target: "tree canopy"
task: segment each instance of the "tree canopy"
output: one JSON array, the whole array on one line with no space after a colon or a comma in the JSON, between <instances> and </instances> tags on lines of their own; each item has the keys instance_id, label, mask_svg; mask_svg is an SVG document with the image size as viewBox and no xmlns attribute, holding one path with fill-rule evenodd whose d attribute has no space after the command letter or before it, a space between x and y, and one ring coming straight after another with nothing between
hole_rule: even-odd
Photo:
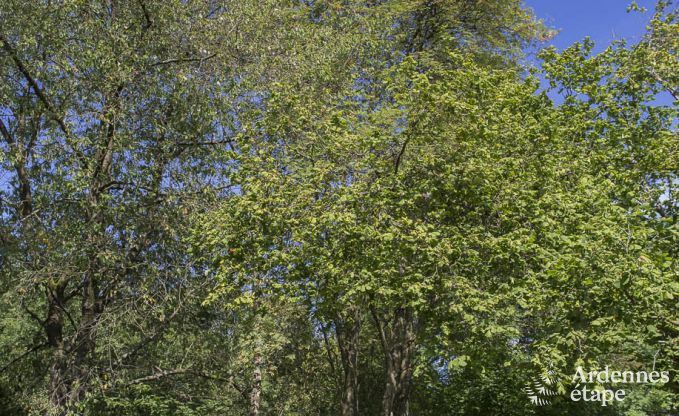
<instances>
[{"instance_id":1,"label":"tree canopy","mask_svg":"<svg viewBox=\"0 0 679 416\"><path fill-rule=\"evenodd\" d=\"M658 1L644 37L636 43L615 42L596 55L588 38L562 51L542 47L535 67L523 57L555 33L519 1L406 0L354 1L7 0L0 4L0 190L0 413L15 415L489 415L663 415L678 412L679 303L678 229L679 141L677 126L679 21L675 2ZM669 371L669 383L626 385L627 398L609 406L570 400L565 393L577 367ZM526 384L540 375L556 381L549 406L537 406L525 395Z\"/></svg>"}]
</instances>

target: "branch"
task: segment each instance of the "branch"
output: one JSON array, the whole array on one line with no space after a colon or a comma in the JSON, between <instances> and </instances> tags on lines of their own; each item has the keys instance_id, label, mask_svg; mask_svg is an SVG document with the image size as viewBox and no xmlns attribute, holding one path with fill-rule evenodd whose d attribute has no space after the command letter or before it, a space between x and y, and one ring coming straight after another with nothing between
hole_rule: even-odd
<instances>
[{"instance_id":1,"label":"branch","mask_svg":"<svg viewBox=\"0 0 679 416\"><path fill-rule=\"evenodd\" d=\"M32 195L28 175L26 168L27 158L30 151L37 137L37 133L34 134L29 143L28 148L24 151L20 143L15 140L12 136L2 120L0 118L0 132L7 142L10 147L10 153L12 146L16 147L20 157L18 161L13 163L17 174L19 185L18 187L20 200L20 208L19 210L22 217L28 217L33 211Z\"/></svg>"},{"instance_id":2,"label":"branch","mask_svg":"<svg viewBox=\"0 0 679 416\"><path fill-rule=\"evenodd\" d=\"M218 381L227 383L234 387L234 388L246 401L250 399L246 391L234 381L233 376L231 376L227 379L221 377L217 377L200 371L196 371L189 369L182 369L162 370L159 368L155 368L159 371L150 375L131 380L124 384L123 387L127 387L133 385L152 381L156 381L166 377L185 374L203 378L210 380Z\"/></svg>"},{"instance_id":3,"label":"branch","mask_svg":"<svg viewBox=\"0 0 679 416\"><path fill-rule=\"evenodd\" d=\"M170 321L176 316L181 308L180 304L167 319L163 323L158 330L148 337L140 341L140 343L131 350L124 354L117 360L117 364L120 365L126 360L140 352L144 346L156 340L166 330L169 325Z\"/></svg>"},{"instance_id":4,"label":"branch","mask_svg":"<svg viewBox=\"0 0 679 416\"><path fill-rule=\"evenodd\" d=\"M66 299L61 300L53 293L51 288L47 286L46 285L46 289L48 292L52 292L52 294L57 300L57 307L65 314L68 319L69 322L74 329L78 328L78 327L75 322L75 321L69 312L67 306L66 308L65 303L68 303Z\"/></svg>"},{"instance_id":5,"label":"branch","mask_svg":"<svg viewBox=\"0 0 679 416\"><path fill-rule=\"evenodd\" d=\"M3 48L10 56L15 63L17 67L43 104L59 124L63 131L68 130L61 119L56 116L56 112L52 104L40 87L36 80L35 80L19 58L15 50L5 38L0 34L0 40L3 44Z\"/></svg>"},{"instance_id":6,"label":"branch","mask_svg":"<svg viewBox=\"0 0 679 416\"><path fill-rule=\"evenodd\" d=\"M202 142L179 142L175 144L178 146L207 146L211 145L228 144L232 144L234 140L230 139L226 139L222 140L218 140Z\"/></svg>"},{"instance_id":7,"label":"branch","mask_svg":"<svg viewBox=\"0 0 679 416\"><path fill-rule=\"evenodd\" d=\"M397 174L398 172L399 166L402 158L406 149L406 147L409 142L411 138L409 136L404 142L394 164L394 173Z\"/></svg>"},{"instance_id":8,"label":"branch","mask_svg":"<svg viewBox=\"0 0 679 416\"><path fill-rule=\"evenodd\" d=\"M0 373L4 372L5 371L10 367L31 353L39 350L48 346L48 343L44 342L43 343L35 345L31 347L25 352L23 353L19 356L13 359L7 364L1 368L0 369Z\"/></svg>"},{"instance_id":9,"label":"branch","mask_svg":"<svg viewBox=\"0 0 679 416\"><path fill-rule=\"evenodd\" d=\"M46 320L40 318L37 314L32 311L26 306L23 297L20 301L20 305L25 312L29 314L29 316L37 322L38 322L41 327L45 326Z\"/></svg>"},{"instance_id":10,"label":"branch","mask_svg":"<svg viewBox=\"0 0 679 416\"><path fill-rule=\"evenodd\" d=\"M661 86L663 88L671 95L672 95L675 100L679 100L679 90L676 90L668 86L668 83L658 74L654 68L650 68L650 72L656 80Z\"/></svg>"},{"instance_id":11,"label":"branch","mask_svg":"<svg viewBox=\"0 0 679 416\"><path fill-rule=\"evenodd\" d=\"M210 375L203 372L193 371L189 371L190 374L196 376L210 380L221 381L232 385L241 395L246 401L249 401L249 397L247 392L240 386L234 381L234 377L230 375L228 379L226 379Z\"/></svg>"},{"instance_id":12,"label":"branch","mask_svg":"<svg viewBox=\"0 0 679 416\"><path fill-rule=\"evenodd\" d=\"M72 133L70 131L63 118L59 116L54 106L39 85L35 78L30 73L24 64L19 58L17 53L10 43L6 40L4 36L0 35L0 40L2 43L3 49L7 52L14 62L19 70L22 74L39 99L48 111L49 117L57 123L62 132L66 135L67 139L72 137ZM87 160L84 154L76 148L72 146L72 149L75 153L79 161L83 167L87 168Z\"/></svg>"},{"instance_id":13,"label":"branch","mask_svg":"<svg viewBox=\"0 0 679 416\"><path fill-rule=\"evenodd\" d=\"M165 377L181 374L187 373L187 369L176 369L172 370L164 370L166 371L161 370L157 373L147 376L132 380L126 383L125 386L128 386L145 382L158 380Z\"/></svg>"},{"instance_id":14,"label":"branch","mask_svg":"<svg viewBox=\"0 0 679 416\"><path fill-rule=\"evenodd\" d=\"M378 315L378 314L372 302L369 304L369 308L374 320L380 336L380 340L385 354L388 359L388 344L384 326Z\"/></svg>"},{"instance_id":15,"label":"branch","mask_svg":"<svg viewBox=\"0 0 679 416\"><path fill-rule=\"evenodd\" d=\"M408 144L412 138L412 133L410 133L403 143L400 151L395 161L394 166L394 173L397 174L403 156L405 152L406 148ZM416 128L418 124L420 119L419 116L418 117L410 128L409 130L412 130Z\"/></svg>"},{"instance_id":16,"label":"branch","mask_svg":"<svg viewBox=\"0 0 679 416\"><path fill-rule=\"evenodd\" d=\"M14 142L13 138L2 120L0 118L0 132L5 139L9 145L12 145Z\"/></svg>"},{"instance_id":17,"label":"branch","mask_svg":"<svg viewBox=\"0 0 679 416\"><path fill-rule=\"evenodd\" d=\"M143 0L138 0L139 4L142 10L144 16L145 22L143 27L144 31L148 30L153 24L153 21L149 13Z\"/></svg>"},{"instance_id":18,"label":"branch","mask_svg":"<svg viewBox=\"0 0 679 416\"><path fill-rule=\"evenodd\" d=\"M326 347L327 357L331 370L332 374L336 374L335 366L334 363L336 359L335 356L334 352L331 348L326 330L326 328L321 324L320 326L324 341L325 347Z\"/></svg>"},{"instance_id":19,"label":"branch","mask_svg":"<svg viewBox=\"0 0 679 416\"><path fill-rule=\"evenodd\" d=\"M98 181L99 174L102 173L106 174L110 167L113 150L113 145L116 131L115 122L115 116L111 113L116 110L118 106L118 100L124 87L123 85L119 85L116 89L113 98L114 102L112 106L110 106L107 98L105 106L104 117L107 124L106 132L105 136L106 140L105 146L98 150L96 157L97 161L92 178L95 182Z\"/></svg>"},{"instance_id":20,"label":"branch","mask_svg":"<svg viewBox=\"0 0 679 416\"><path fill-rule=\"evenodd\" d=\"M168 59L168 60L156 62L149 65L150 67L154 67L164 65L176 63L198 62L202 62L210 59L216 56L218 54L214 53L207 56L200 57L178 58Z\"/></svg>"}]
</instances>

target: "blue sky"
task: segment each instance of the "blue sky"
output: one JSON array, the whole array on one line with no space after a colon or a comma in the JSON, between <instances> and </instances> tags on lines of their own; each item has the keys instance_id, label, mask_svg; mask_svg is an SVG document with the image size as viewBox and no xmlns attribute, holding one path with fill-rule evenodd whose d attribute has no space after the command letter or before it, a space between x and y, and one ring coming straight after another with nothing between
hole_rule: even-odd
<instances>
[{"instance_id":1,"label":"blue sky","mask_svg":"<svg viewBox=\"0 0 679 416\"><path fill-rule=\"evenodd\" d=\"M558 34L544 46L553 45L561 50L588 36L595 42L594 53L602 51L614 40L625 39L632 44L638 42L646 31L646 27L653 14L656 0L637 0L638 5L648 10L643 13L637 11L627 12L627 7L633 0L524 0L524 4L533 9L537 17L544 20L548 27L559 30ZM657 96L655 103L661 105L672 105L673 99L668 93L662 93ZM549 95L556 103L560 103L563 99L553 90ZM528 61L538 65L534 53L528 53ZM542 87L547 87L545 82Z\"/></svg>"},{"instance_id":2,"label":"blue sky","mask_svg":"<svg viewBox=\"0 0 679 416\"><path fill-rule=\"evenodd\" d=\"M637 0L638 4L649 9L646 13L633 12L629 14L626 10L632 0L524 0L525 4L533 9L537 17L543 19L547 25L560 30L558 35L548 43L562 49L589 35L596 43L595 51L601 51L613 40L623 38L635 43L645 31L646 25L654 8L655 0ZM0 170L0 191L7 186L8 173ZM659 101L670 105L672 101L667 93L667 97L661 97Z\"/></svg>"},{"instance_id":3,"label":"blue sky","mask_svg":"<svg viewBox=\"0 0 679 416\"><path fill-rule=\"evenodd\" d=\"M550 43L561 50L574 42L582 40L586 36L590 36L597 46L594 51L600 51L613 40L623 38L635 43L645 31L646 25L653 11L655 0L637 0L637 4L648 9L647 13L632 12L628 13L626 9L632 0L524 0L525 4L535 11L536 16L544 20L547 25L561 31Z\"/></svg>"}]
</instances>

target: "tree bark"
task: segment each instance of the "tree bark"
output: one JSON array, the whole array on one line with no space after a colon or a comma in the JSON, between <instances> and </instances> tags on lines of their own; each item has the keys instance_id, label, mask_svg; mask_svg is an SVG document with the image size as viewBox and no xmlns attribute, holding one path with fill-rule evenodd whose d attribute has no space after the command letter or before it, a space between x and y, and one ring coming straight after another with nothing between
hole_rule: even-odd
<instances>
[{"instance_id":1,"label":"tree bark","mask_svg":"<svg viewBox=\"0 0 679 416\"><path fill-rule=\"evenodd\" d=\"M250 394L250 405L249 416L259 416L260 412L261 400L261 392L262 370L261 368L262 364L262 355L258 352L256 352L254 360L253 383Z\"/></svg>"},{"instance_id":2,"label":"tree bark","mask_svg":"<svg viewBox=\"0 0 679 416\"><path fill-rule=\"evenodd\" d=\"M392 323L390 328L384 318L379 315L373 306L371 311L381 338L385 359L385 388L382 402L383 416L410 416L409 404L415 347L415 327L414 311L410 307L397 308L394 312Z\"/></svg>"},{"instance_id":3,"label":"tree bark","mask_svg":"<svg viewBox=\"0 0 679 416\"><path fill-rule=\"evenodd\" d=\"M356 416L359 414L358 397L358 359L359 337L361 325L361 316L359 308L355 307L351 313L350 319L338 319L336 322L336 331L342 364L343 372L343 377L341 407L341 416Z\"/></svg>"},{"instance_id":4,"label":"tree bark","mask_svg":"<svg viewBox=\"0 0 679 416\"><path fill-rule=\"evenodd\" d=\"M63 333L64 317L63 307L65 286L61 285L54 287L47 287L47 298L48 302L47 317L45 321L44 328L48 341L48 343L52 350L52 361L49 369L50 383L49 393L50 397L50 401L56 409L64 410L68 399L69 385L67 374L67 364Z\"/></svg>"},{"instance_id":5,"label":"tree bark","mask_svg":"<svg viewBox=\"0 0 679 416\"><path fill-rule=\"evenodd\" d=\"M86 381L91 377L89 373L90 369L88 359L94 351L96 344L97 328L103 308L102 300L98 294L97 274L93 271L87 273L86 279L83 285L81 305L81 316L77 331L73 338L74 352L75 356L73 366L74 379L78 380L77 388L72 388L70 395L70 402L76 402L80 401L87 387ZM96 260L93 260L93 264L97 264Z\"/></svg>"}]
</instances>

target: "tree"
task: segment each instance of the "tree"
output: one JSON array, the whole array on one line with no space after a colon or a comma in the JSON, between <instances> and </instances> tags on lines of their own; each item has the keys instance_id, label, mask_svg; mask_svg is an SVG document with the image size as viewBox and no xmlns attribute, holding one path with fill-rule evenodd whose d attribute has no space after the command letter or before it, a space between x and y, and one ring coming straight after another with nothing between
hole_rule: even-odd
<instances>
[{"instance_id":1,"label":"tree","mask_svg":"<svg viewBox=\"0 0 679 416\"><path fill-rule=\"evenodd\" d=\"M625 366L648 358L656 341L674 342L672 305L676 267L670 252L676 238L661 210L668 202L665 182L652 178L675 173L676 135L672 125L677 109L653 103L657 93L666 88L643 64L644 43L631 48L616 44L601 55L588 57L592 45L586 41L558 54L553 50L543 52L545 76L568 96L557 106L540 90L538 81L504 65L490 66L475 53L417 54L372 77L364 99L359 92L337 96L335 106L323 105L318 96L283 85L268 101L261 140L248 135L245 150L238 154L240 192L228 199L220 213L201 218L202 225L216 234L202 243L214 257L230 264L249 264L237 256L243 236L220 242L220 236L255 230L263 240L249 258L265 260L272 279L283 282L280 290L303 297L319 329L332 328L342 368L338 398L342 414L354 414L370 407L361 398L361 361L357 357L375 353L375 342L383 350L382 415L409 414L413 407L422 412L473 414L503 407L505 414L525 414L534 410L521 403L502 402L533 370L553 367L566 378L578 364L596 365L608 360ZM481 405L472 397L460 398L468 408L450 404L423 388L425 380L450 395L463 376L485 384L474 386L492 401ZM255 228L226 220L246 213L259 217ZM660 12L653 22L665 28L674 17ZM669 367L674 353L669 349L664 364ZM496 378L481 381L492 368ZM630 79L630 70L640 78Z\"/></svg>"},{"instance_id":2,"label":"tree","mask_svg":"<svg viewBox=\"0 0 679 416\"><path fill-rule=\"evenodd\" d=\"M3 28L0 34L2 81L0 89L3 172L10 174L11 188L3 193L3 274L6 319L22 319L20 334L3 345L9 359L2 365L14 366L18 360L34 356L38 363L19 386L19 401L38 408L53 408L57 414L74 411L95 387L105 392L110 384L131 382L149 367L141 358L184 313L185 302L195 305L204 295L199 295L204 283L196 281L182 240L183 220L192 209L198 209L207 186L216 194L222 185L210 186L219 176L218 166L236 121L230 109L238 93L234 92L235 78L256 66L234 63L256 59L250 47L260 41L267 26L260 11L273 7L243 3L128 1L7 2L0 5ZM254 27L242 28L237 22L248 17ZM45 372L49 373L49 385L42 383Z\"/></svg>"},{"instance_id":3,"label":"tree","mask_svg":"<svg viewBox=\"0 0 679 416\"><path fill-rule=\"evenodd\" d=\"M677 131L676 88L677 17L674 2L659 1L645 37L633 46L618 41L596 56L588 39L562 51L544 49L541 68L527 68L521 61L522 51L553 34L518 1L235 1L77 0L25 2L11 0L0 3L0 192L0 412L16 414L94 415L183 414L299 415L582 414L650 414L676 411L676 384L630 387L628 401L603 409L556 399L552 409L535 408L520 395L525 381L544 371L567 379L578 365L676 370L677 342Z\"/></svg>"}]
</instances>

